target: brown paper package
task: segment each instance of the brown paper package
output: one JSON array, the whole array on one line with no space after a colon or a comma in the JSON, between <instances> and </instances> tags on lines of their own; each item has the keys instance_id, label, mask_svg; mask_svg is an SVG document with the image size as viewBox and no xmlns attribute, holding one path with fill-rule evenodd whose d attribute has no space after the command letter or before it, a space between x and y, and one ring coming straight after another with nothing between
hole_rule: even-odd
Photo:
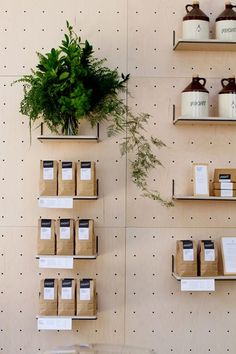
<instances>
[{"instance_id":1,"label":"brown paper package","mask_svg":"<svg viewBox=\"0 0 236 354\"><path fill-rule=\"evenodd\" d=\"M95 162L91 162L79 161L77 164L77 183L76 194L80 196L96 196L97 194L96 169L95 164ZM88 169L91 168L91 179L87 180L85 180L81 179L81 169Z\"/></svg>"},{"instance_id":2,"label":"brown paper package","mask_svg":"<svg viewBox=\"0 0 236 354\"><path fill-rule=\"evenodd\" d=\"M97 309L96 302L96 284L95 280L89 279L79 279L77 282L77 312L76 310L77 316L96 316ZM86 289L90 288L90 300L81 300L80 295L80 288L86 288Z\"/></svg>"},{"instance_id":3,"label":"brown paper package","mask_svg":"<svg viewBox=\"0 0 236 354\"><path fill-rule=\"evenodd\" d=\"M221 179L222 183L225 179L230 179L231 182L236 182L236 169L227 168L225 169L215 169L214 174L214 182L219 182Z\"/></svg>"},{"instance_id":4,"label":"brown paper package","mask_svg":"<svg viewBox=\"0 0 236 354\"><path fill-rule=\"evenodd\" d=\"M79 219L81 220L76 220L75 227L75 253L76 255L87 256L91 256L96 254L96 240L94 232L94 221L90 219L91 220L83 219ZM88 239L83 238L83 234L80 240L79 237L79 228L82 229L87 229L88 231Z\"/></svg>"},{"instance_id":5,"label":"brown paper package","mask_svg":"<svg viewBox=\"0 0 236 354\"><path fill-rule=\"evenodd\" d=\"M59 255L74 255L74 220L72 219L58 219L56 222L56 254ZM69 228L69 238L67 238L68 236L64 234L65 228ZM64 232L61 233L60 231L64 231Z\"/></svg>"},{"instance_id":6,"label":"brown paper package","mask_svg":"<svg viewBox=\"0 0 236 354\"><path fill-rule=\"evenodd\" d=\"M40 283L40 287L39 304L39 315L44 316L57 316L57 297L58 292L57 285L58 287L57 280L55 279L42 279ZM44 297L44 288L46 287L49 286L50 288L54 288L54 299L52 300L45 300Z\"/></svg>"},{"instance_id":7,"label":"brown paper package","mask_svg":"<svg viewBox=\"0 0 236 354\"><path fill-rule=\"evenodd\" d=\"M76 284L74 279L61 279L59 280L58 289L58 315L61 316L74 316L76 311ZM70 288L72 293L72 298L70 299L63 299L62 296L62 289L69 288Z\"/></svg>"},{"instance_id":8,"label":"brown paper package","mask_svg":"<svg viewBox=\"0 0 236 354\"><path fill-rule=\"evenodd\" d=\"M55 243L56 245L55 238L55 220L49 219L39 219L38 222L38 254L41 255L55 255ZM48 233L50 233L50 238L41 238L41 228L46 228L48 229Z\"/></svg>"},{"instance_id":9,"label":"brown paper package","mask_svg":"<svg viewBox=\"0 0 236 354\"><path fill-rule=\"evenodd\" d=\"M220 197L236 197L236 190L218 190L214 189L213 192L213 196Z\"/></svg>"},{"instance_id":10,"label":"brown paper package","mask_svg":"<svg viewBox=\"0 0 236 354\"><path fill-rule=\"evenodd\" d=\"M58 195L61 196L74 196L75 194L75 164L76 163L72 162L59 161L58 172ZM68 171L68 170L72 171L72 176L71 174L72 179L63 179L63 170L64 172ZM64 174L65 175L67 173L64 173Z\"/></svg>"},{"instance_id":11,"label":"brown paper package","mask_svg":"<svg viewBox=\"0 0 236 354\"><path fill-rule=\"evenodd\" d=\"M57 194L57 170L58 166L57 165L57 161L46 161L40 160L40 186L39 190L40 196L56 196ZM44 168L50 168L52 167L53 169L53 179L44 179Z\"/></svg>"},{"instance_id":12,"label":"brown paper package","mask_svg":"<svg viewBox=\"0 0 236 354\"><path fill-rule=\"evenodd\" d=\"M200 244L200 275L203 276L217 276L218 274L218 251L216 243L213 241L205 240L207 241L201 241ZM210 246L210 249L214 249L215 253L215 260L213 261L206 261L205 258L205 251L204 253L205 248L209 248Z\"/></svg>"},{"instance_id":13,"label":"brown paper package","mask_svg":"<svg viewBox=\"0 0 236 354\"><path fill-rule=\"evenodd\" d=\"M219 182L213 182L213 189L218 190L224 189L231 190L236 190L236 184L235 182L231 182L227 183L227 182L223 183L226 185L226 184L229 186L226 188L222 188L222 184Z\"/></svg>"},{"instance_id":14,"label":"brown paper package","mask_svg":"<svg viewBox=\"0 0 236 354\"><path fill-rule=\"evenodd\" d=\"M180 276L197 276L197 245L195 241L186 240L186 241L180 240L182 241L177 241L176 248L176 273ZM194 260L192 261L185 261L183 257L183 255L184 243L188 244L190 243L192 242Z\"/></svg>"}]
</instances>

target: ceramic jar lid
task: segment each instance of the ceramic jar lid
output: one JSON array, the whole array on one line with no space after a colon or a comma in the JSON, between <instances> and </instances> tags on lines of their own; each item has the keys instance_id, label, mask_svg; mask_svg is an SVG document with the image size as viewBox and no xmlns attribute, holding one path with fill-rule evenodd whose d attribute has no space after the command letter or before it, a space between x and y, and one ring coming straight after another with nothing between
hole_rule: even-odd
<instances>
[{"instance_id":1,"label":"ceramic jar lid","mask_svg":"<svg viewBox=\"0 0 236 354\"><path fill-rule=\"evenodd\" d=\"M219 93L219 94L223 94L236 93L236 86L235 77L233 77L226 79L226 78L221 80L221 85L222 83L223 88Z\"/></svg>"},{"instance_id":2,"label":"ceramic jar lid","mask_svg":"<svg viewBox=\"0 0 236 354\"><path fill-rule=\"evenodd\" d=\"M216 18L216 22L219 21L232 20L236 20L236 12L232 9L235 8L236 8L236 5L232 5L229 1L225 6L225 10Z\"/></svg>"},{"instance_id":3,"label":"ceramic jar lid","mask_svg":"<svg viewBox=\"0 0 236 354\"><path fill-rule=\"evenodd\" d=\"M205 78L201 78L197 76L196 76L192 78L192 82L181 92L194 92L192 91L204 92L209 93L209 91L205 88L206 80ZM202 84L201 82L202 80Z\"/></svg>"},{"instance_id":4,"label":"ceramic jar lid","mask_svg":"<svg viewBox=\"0 0 236 354\"><path fill-rule=\"evenodd\" d=\"M209 23L209 18L199 7L199 3L198 1L194 1L192 5L190 4L186 5L185 9L186 9L187 14L183 17L183 21L192 20L199 20L208 21Z\"/></svg>"}]
</instances>

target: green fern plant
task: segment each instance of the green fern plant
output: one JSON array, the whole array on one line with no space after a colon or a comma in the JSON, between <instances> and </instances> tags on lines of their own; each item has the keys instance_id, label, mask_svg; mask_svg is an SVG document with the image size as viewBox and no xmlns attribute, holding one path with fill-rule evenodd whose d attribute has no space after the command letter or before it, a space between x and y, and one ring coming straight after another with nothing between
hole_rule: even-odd
<instances>
[{"instance_id":1,"label":"green fern plant","mask_svg":"<svg viewBox=\"0 0 236 354\"><path fill-rule=\"evenodd\" d=\"M167 207L173 204L162 199L159 192L148 188L147 180L150 169L162 164L152 151L152 146L162 147L166 146L163 142L151 136L149 141L145 136L144 132L149 118L149 114L142 114L134 116L128 106L119 97L119 93L126 90L126 84L130 75L119 75L118 71L110 69L104 65L105 59L99 60L93 57L93 48L88 41L82 42L73 30L72 26L67 22L68 33L66 33L58 49L52 48L50 52L44 55L38 52L39 63L30 75L25 75L17 81L24 84L24 96L20 105L20 112L29 117L30 130L34 122L40 119L48 126L51 131L60 134L78 134L79 123L83 119L87 119L92 126L103 121L109 121L108 135L112 136L121 133L125 136L121 144L121 156L133 151L136 157L131 163L133 181L146 197L159 201Z\"/></svg>"}]
</instances>

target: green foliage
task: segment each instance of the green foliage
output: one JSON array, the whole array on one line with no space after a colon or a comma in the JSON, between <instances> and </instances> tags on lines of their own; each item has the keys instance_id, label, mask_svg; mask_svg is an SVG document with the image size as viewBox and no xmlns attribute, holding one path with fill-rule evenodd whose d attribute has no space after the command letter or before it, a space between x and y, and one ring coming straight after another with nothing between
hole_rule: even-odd
<instances>
[{"instance_id":1,"label":"green foliage","mask_svg":"<svg viewBox=\"0 0 236 354\"><path fill-rule=\"evenodd\" d=\"M82 42L80 37L75 34L72 27L67 21L67 32L58 49L53 49L45 55L38 53L39 63L30 75L26 75L16 81L24 83L24 96L20 108L20 112L29 117L30 129L33 122L41 118L52 132L67 134L77 134L80 120L86 118L92 126L103 121L109 121L108 136L122 133L125 137L120 147L122 156L131 152L135 152L135 158L131 163L133 181L142 192L142 195L151 199L160 201L164 206L172 206L171 202L163 200L158 191L149 189L147 182L149 171L162 164L153 152L152 147L165 147L163 142L151 136L149 140L145 135L145 126L148 122L149 114L134 116L127 105L119 97L119 93L126 89L125 84L128 80L129 76L120 75L116 69L112 70L104 66L105 59L99 60L93 57L93 48L88 41Z\"/></svg>"}]
</instances>

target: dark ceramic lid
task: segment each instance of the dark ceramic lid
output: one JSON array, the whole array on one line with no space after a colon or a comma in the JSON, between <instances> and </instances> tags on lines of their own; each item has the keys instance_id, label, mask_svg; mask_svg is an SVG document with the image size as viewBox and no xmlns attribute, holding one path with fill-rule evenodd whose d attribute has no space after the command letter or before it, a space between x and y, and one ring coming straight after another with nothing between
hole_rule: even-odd
<instances>
[{"instance_id":1,"label":"dark ceramic lid","mask_svg":"<svg viewBox=\"0 0 236 354\"><path fill-rule=\"evenodd\" d=\"M236 12L232 9L235 8L236 8L236 6L231 4L230 2L225 4L225 9L216 19L216 23L217 21L230 20L236 20Z\"/></svg>"},{"instance_id":2,"label":"dark ceramic lid","mask_svg":"<svg viewBox=\"0 0 236 354\"><path fill-rule=\"evenodd\" d=\"M205 88L206 80L205 78L200 78L197 76L195 77L193 77L192 82L181 92L191 92L195 91L200 92L204 92L209 93L209 91ZM200 82L201 80L202 82L202 83Z\"/></svg>"},{"instance_id":3,"label":"dark ceramic lid","mask_svg":"<svg viewBox=\"0 0 236 354\"><path fill-rule=\"evenodd\" d=\"M233 77L226 79L222 79L221 81L222 87L223 85L223 89L219 92L219 94L223 94L236 93L236 88L235 77Z\"/></svg>"},{"instance_id":4,"label":"dark ceramic lid","mask_svg":"<svg viewBox=\"0 0 236 354\"><path fill-rule=\"evenodd\" d=\"M198 20L209 21L209 17L202 11L200 10L199 6L199 2L195 1L197 2L193 2L192 6L191 4L186 5L185 9L186 9L187 14L183 17L183 21L192 20Z\"/></svg>"}]
</instances>

